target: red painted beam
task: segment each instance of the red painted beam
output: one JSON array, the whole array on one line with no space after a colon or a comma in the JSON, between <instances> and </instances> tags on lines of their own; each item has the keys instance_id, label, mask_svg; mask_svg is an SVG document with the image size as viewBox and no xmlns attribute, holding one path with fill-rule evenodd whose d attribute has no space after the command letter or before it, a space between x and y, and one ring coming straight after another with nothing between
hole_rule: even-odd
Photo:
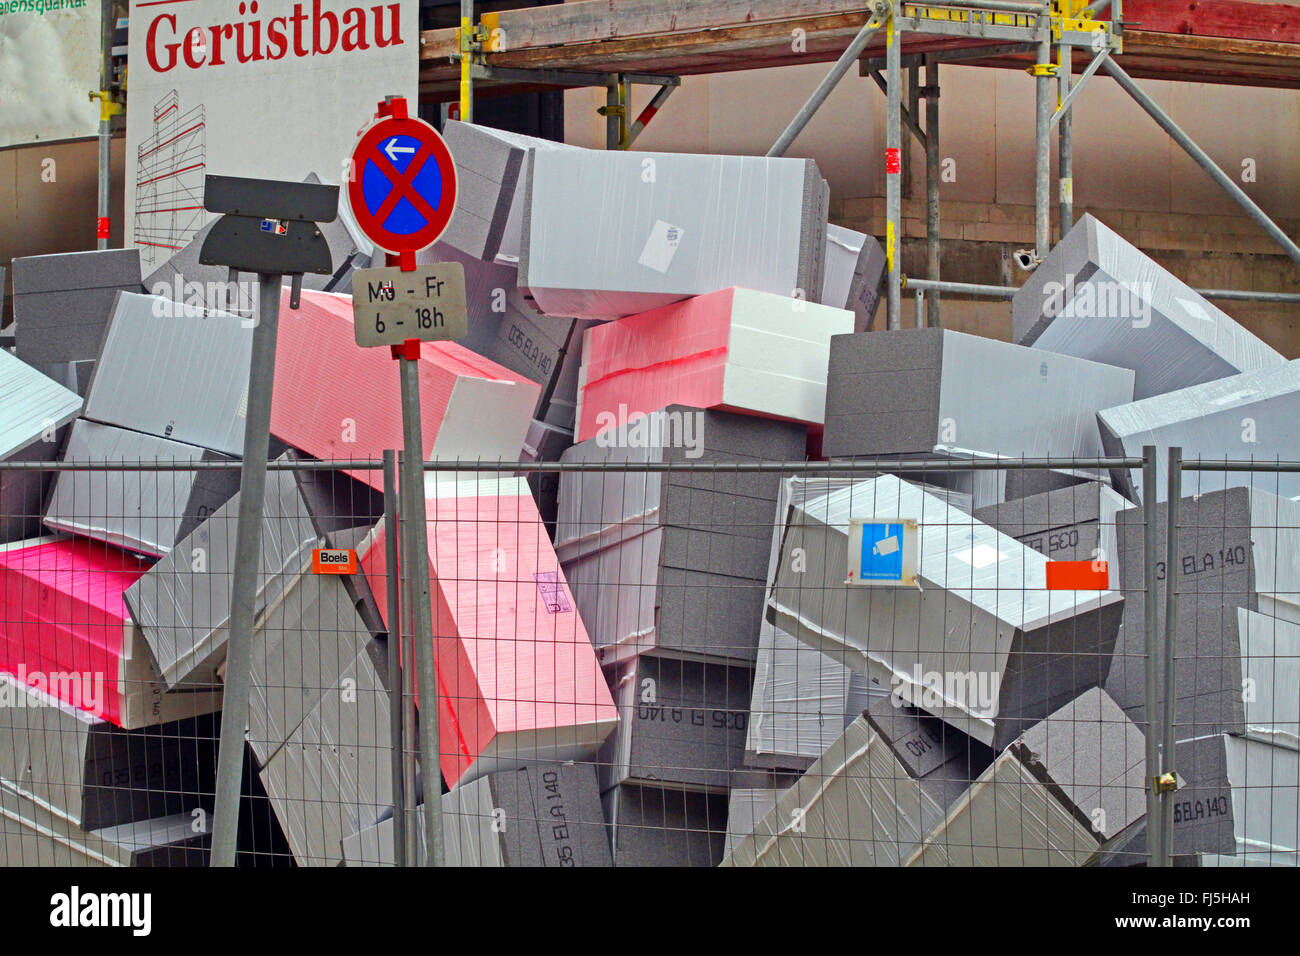
<instances>
[{"instance_id":1,"label":"red painted beam","mask_svg":"<svg viewBox=\"0 0 1300 956\"><path fill-rule=\"evenodd\" d=\"M1147 32L1293 43L1300 43L1300 6L1277 3L1256 3L1239 0L1123 0L1122 15L1125 26Z\"/></svg>"}]
</instances>

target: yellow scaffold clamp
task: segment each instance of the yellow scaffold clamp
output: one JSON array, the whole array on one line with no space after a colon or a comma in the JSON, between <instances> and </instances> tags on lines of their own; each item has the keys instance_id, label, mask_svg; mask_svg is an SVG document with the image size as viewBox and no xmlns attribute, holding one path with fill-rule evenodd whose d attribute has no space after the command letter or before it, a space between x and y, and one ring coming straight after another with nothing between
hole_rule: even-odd
<instances>
[{"instance_id":1,"label":"yellow scaffold clamp","mask_svg":"<svg viewBox=\"0 0 1300 956\"><path fill-rule=\"evenodd\" d=\"M1176 791L1178 784L1176 773L1172 772L1167 772L1159 775L1153 778L1153 790L1157 795Z\"/></svg>"},{"instance_id":2,"label":"yellow scaffold clamp","mask_svg":"<svg viewBox=\"0 0 1300 956\"><path fill-rule=\"evenodd\" d=\"M113 98L113 94L109 91L103 90L91 90L88 95L89 101L99 100L100 106L100 122L108 122L113 116L123 112L123 106Z\"/></svg>"},{"instance_id":3,"label":"yellow scaffold clamp","mask_svg":"<svg viewBox=\"0 0 1300 956\"><path fill-rule=\"evenodd\" d=\"M1036 77L1057 77L1059 66L1054 63L1035 63L1025 71Z\"/></svg>"}]
</instances>

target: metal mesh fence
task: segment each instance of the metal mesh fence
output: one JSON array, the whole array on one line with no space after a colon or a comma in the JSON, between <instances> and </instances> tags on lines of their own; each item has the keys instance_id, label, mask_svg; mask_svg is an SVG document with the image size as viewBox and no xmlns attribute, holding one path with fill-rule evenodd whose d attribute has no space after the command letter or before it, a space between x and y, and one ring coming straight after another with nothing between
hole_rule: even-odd
<instances>
[{"instance_id":1,"label":"metal mesh fence","mask_svg":"<svg viewBox=\"0 0 1300 956\"><path fill-rule=\"evenodd\" d=\"M241 866L425 865L426 813L435 809L446 864L483 866L950 865L1296 865L1300 835L1300 503L1287 495L1292 465L1160 464L1154 459L788 463L711 449L701 458L663 447L605 449L598 462L426 464L424 490L438 718L438 777L420 752L416 638L399 544L410 532L381 461L318 462L288 451L270 465L263 519L237 850ZM7 865L206 865L212 830L238 501L238 462L0 463L0 859ZM1138 485L1144 505L1119 493Z\"/></svg>"}]
</instances>

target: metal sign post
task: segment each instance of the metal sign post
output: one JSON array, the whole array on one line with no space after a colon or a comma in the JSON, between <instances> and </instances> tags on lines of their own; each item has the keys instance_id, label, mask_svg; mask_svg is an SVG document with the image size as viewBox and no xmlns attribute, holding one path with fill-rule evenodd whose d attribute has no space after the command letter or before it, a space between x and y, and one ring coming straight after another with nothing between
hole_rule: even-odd
<instances>
[{"instance_id":1,"label":"metal sign post","mask_svg":"<svg viewBox=\"0 0 1300 956\"><path fill-rule=\"evenodd\" d=\"M261 532L279 312L283 274L292 276L291 307L296 308L302 274L332 274L331 253L316 223L332 221L337 216L338 187L212 176L206 177L204 208L225 215L214 224L200 252L200 263L229 267L232 281L240 270L259 276L258 320L254 330L250 365L239 503L210 866L232 868L235 864L240 796L248 715L252 637L261 546Z\"/></svg>"},{"instance_id":2,"label":"metal sign post","mask_svg":"<svg viewBox=\"0 0 1300 956\"><path fill-rule=\"evenodd\" d=\"M456 197L456 172L448 149L433 127L409 115L405 98L391 97L379 105L379 119L363 133L351 157L348 196L353 215L361 230L379 247L388 251L387 268L357 270L353 282L354 330L359 347L389 346L399 365L404 442L399 499L404 516L401 546L405 597L411 609L411 630L418 676L420 756L424 782L425 865L443 866L437 671L433 639L418 370L421 342L462 338L467 332L467 316L463 267L454 263L416 266L415 252L436 242L450 220Z\"/></svg>"}]
</instances>

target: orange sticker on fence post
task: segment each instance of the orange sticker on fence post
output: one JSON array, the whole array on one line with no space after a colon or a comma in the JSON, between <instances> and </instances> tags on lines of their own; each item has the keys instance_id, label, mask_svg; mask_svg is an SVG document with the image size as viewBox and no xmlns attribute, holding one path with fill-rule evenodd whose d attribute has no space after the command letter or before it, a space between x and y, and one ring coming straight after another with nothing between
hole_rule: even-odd
<instances>
[{"instance_id":1,"label":"orange sticker on fence post","mask_svg":"<svg viewBox=\"0 0 1300 956\"><path fill-rule=\"evenodd\" d=\"M1046 588L1050 590L1105 590L1109 588L1108 562L1103 561L1049 561L1046 565Z\"/></svg>"},{"instance_id":2,"label":"orange sticker on fence post","mask_svg":"<svg viewBox=\"0 0 1300 956\"><path fill-rule=\"evenodd\" d=\"M355 574L357 570L357 560L356 551L349 549L313 549L312 569L314 574Z\"/></svg>"}]
</instances>

